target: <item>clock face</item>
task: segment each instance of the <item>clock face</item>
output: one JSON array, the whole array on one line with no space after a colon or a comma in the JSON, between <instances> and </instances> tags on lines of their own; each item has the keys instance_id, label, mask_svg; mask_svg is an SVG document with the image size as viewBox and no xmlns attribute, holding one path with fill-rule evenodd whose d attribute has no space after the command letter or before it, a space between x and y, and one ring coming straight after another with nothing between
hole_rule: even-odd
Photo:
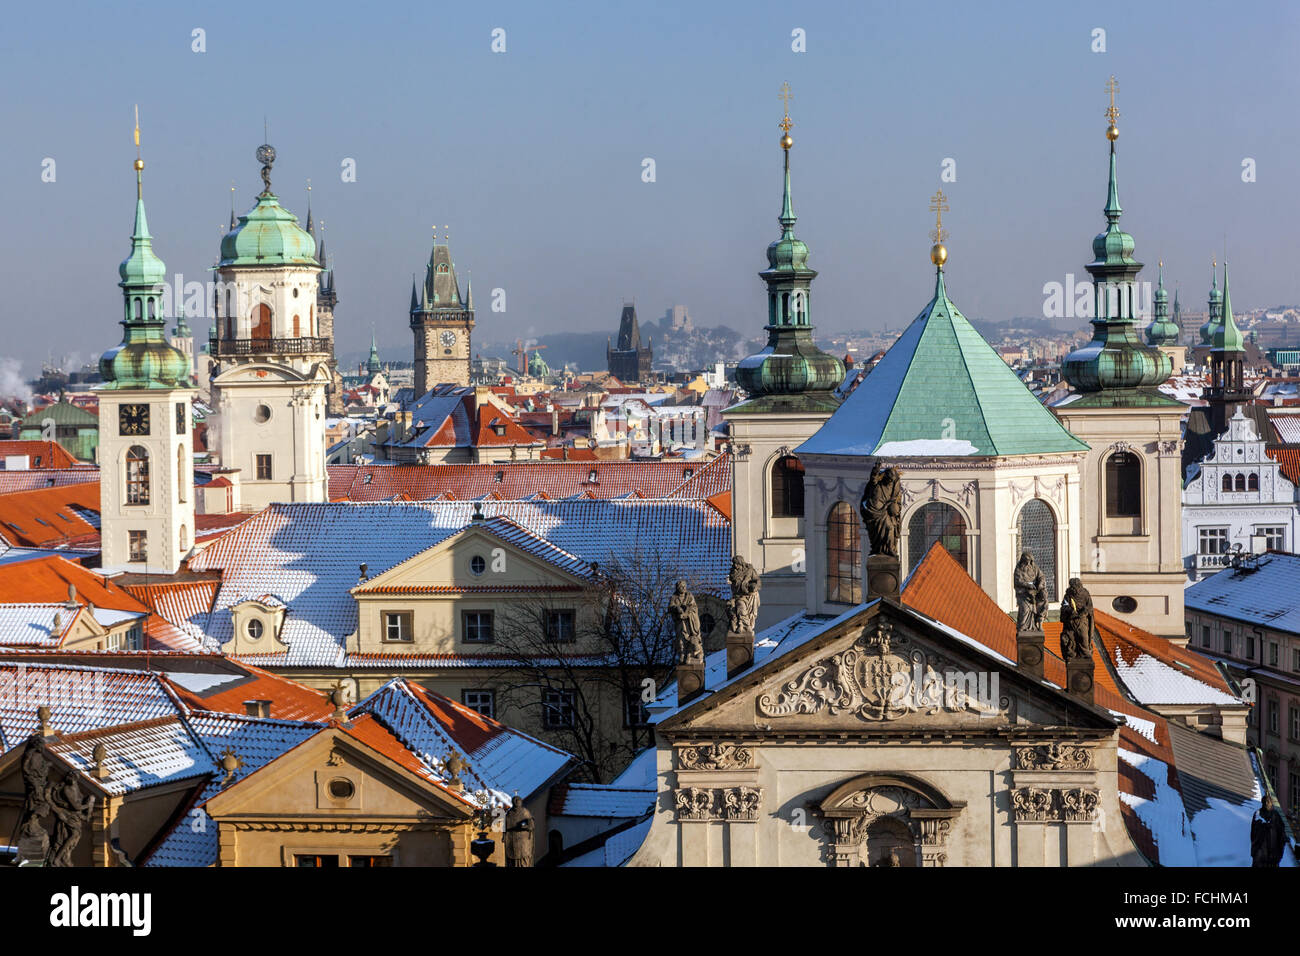
<instances>
[{"instance_id":1,"label":"clock face","mask_svg":"<svg viewBox=\"0 0 1300 956\"><path fill-rule=\"evenodd\" d=\"M456 333L448 328L440 333L440 343L446 348L450 348L455 345L457 340Z\"/></svg>"},{"instance_id":2,"label":"clock face","mask_svg":"<svg viewBox=\"0 0 1300 956\"><path fill-rule=\"evenodd\" d=\"M149 434L150 427L149 418L149 406L145 404L124 404L119 407L119 433L124 436L141 436Z\"/></svg>"}]
</instances>

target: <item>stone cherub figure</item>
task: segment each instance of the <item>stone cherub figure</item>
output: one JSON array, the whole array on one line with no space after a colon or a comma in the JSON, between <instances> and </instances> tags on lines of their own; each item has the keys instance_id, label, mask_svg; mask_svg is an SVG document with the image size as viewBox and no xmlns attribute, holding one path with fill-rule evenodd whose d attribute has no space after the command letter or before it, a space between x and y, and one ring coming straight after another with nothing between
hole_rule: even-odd
<instances>
[{"instance_id":1,"label":"stone cherub figure","mask_svg":"<svg viewBox=\"0 0 1300 956\"><path fill-rule=\"evenodd\" d=\"M697 663L703 660L703 645L701 635L700 617L696 600L689 590L686 580L679 580L668 606L668 612L675 628L677 657L678 663Z\"/></svg>"},{"instance_id":2,"label":"stone cherub figure","mask_svg":"<svg viewBox=\"0 0 1300 956\"><path fill-rule=\"evenodd\" d=\"M878 459L873 466L860 503L860 513L869 537L871 554L899 557L899 535L901 519L901 471L896 467L883 468Z\"/></svg>"},{"instance_id":3,"label":"stone cherub figure","mask_svg":"<svg viewBox=\"0 0 1300 956\"><path fill-rule=\"evenodd\" d=\"M738 634L753 633L755 630L759 605L760 579L757 570L742 557L738 555L733 558L729 579L731 596L728 606L729 628L732 633Z\"/></svg>"},{"instance_id":4,"label":"stone cherub figure","mask_svg":"<svg viewBox=\"0 0 1300 956\"><path fill-rule=\"evenodd\" d=\"M1061 604L1061 648L1063 658L1067 661L1090 657L1092 646L1092 636L1094 628L1094 613L1093 604L1090 594L1079 578L1071 578Z\"/></svg>"},{"instance_id":5,"label":"stone cherub figure","mask_svg":"<svg viewBox=\"0 0 1300 956\"><path fill-rule=\"evenodd\" d=\"M520 796L516 794L512 799L511 807L506 815L504 823L504 850L507 867L533 867L535 841L535 827L533 815L524 805Z\"/></svg>"},{"instance_id":6,"label":"stone cherub figure","mask_svg":"<svg viewBox=\"0 0 1300 956\"><path fill-rule=\"evenodd\" d=\"M1013 581L1017 606L1017 626L1019 631L1040 631L1047 604L1047 595L1044 576L1030 551L1023 550L1015 569Z\"/></svg>"}]
</instances>

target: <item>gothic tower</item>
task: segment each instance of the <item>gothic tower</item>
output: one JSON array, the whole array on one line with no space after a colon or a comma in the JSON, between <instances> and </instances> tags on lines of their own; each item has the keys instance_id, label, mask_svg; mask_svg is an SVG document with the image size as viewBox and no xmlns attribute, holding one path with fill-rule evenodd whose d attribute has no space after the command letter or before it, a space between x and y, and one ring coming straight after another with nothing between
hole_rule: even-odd
<instances>
[{"instance_id":1,"label":"gothic tower","mask_svg":"<svg viewBox=\"0 0 1300 956\"><path fill-rule=\"evenodd\" d=\"M309 203L306 230L317 244L317 261L320 267L316 300L316 313L320 336L329 340L331 346L329 364L330 383L327 387L327 404L328 414L335 417L344 415L343 384L334 349L333 320L337 297L334 273L326 254L324 234L324 222L320 224L319 239L313 219L309 195Z\"/></svg>"},{"instance_id":2,"label":"gothic tower","mask_svg":"<svg viewBox=\"0 0 1300 956\"><path fill-rule=\"evenodd\" d=\"M815 433L841 404L835 392L846 376L843 362L817 348L812 336L810 286L817 273L807 266L808 246L795 235L790 172L791 122L787 111L781 123L784 176L779 237L766 248L768 268L759 273L767 289L767 347L740 362L736 378L748 394L747 400L723 412L730 430L735 504L733 532L734 551L754 565L764 580L759 626L777 621L805 606L804 504L804 467L792 451Z\"/></svg>"},{"instance_id":3,"label":"gothic tower","mask_svg":"<svg viewBox=\"0 0 1300 956\"><path fill-rule=\"evenodd\" d=\"M1093 340L1068 355L1062 365L1063 375L1076 393L1053 408L1070 431L1091 447L1082 467L1083 513L1081 576L1097 607L1156 634L1181 638L1184 632L1182 590L1185 580L1182 562L1180 507L1182 482L1180 449L1184 406L1156 388L1173 372L1170 356L1140 340L1135 321L1135 292L1141 265L1134 257L1134 238L1121 230L1117 182L1115 80L1109 82L1109 174L1104 231L1093 239L1094 259L1086 267L1094 282Z\"/></svg>"},{"instance_id":4,"label":"gothic tower","mask_svg":"<svg viewBox=\"0 0 1300 956\"><path fill-rule=\"evenodd\" d=\"M435 385L448 383L465 386L470 382L471 335L474 324L472 289L462 298L448 244L437 242L435 237L423 283L413 283L410 310L410 326L414 335L414 398L418 399Z\"/></svg>"},{"instance_id":5,"label":"gothic tower","mask_svg":"<svg viewBox=\"0 0 1300 956\"><path fill-rule=\"evenodd\" d=\"M253 207L222 240L218 269L217 336L211 343L213 402L217 411L217 448L222 466L239 469L243 501L258 509L274 502L327 501L325 414L326 391L331 381L332 339L321 326L317 306L320 267L315 242L271 191L270 175L276 152L267 144L257 150L264 187Z\"/></svg>"},{"instance_id":6,"label":"gothic tower","mask_svg":"<svg viewBox=\"0 0 1300 956\"><path fill-rule=\"evenodd\" d=\"M133 572L175 573L193 545L194 520L191 417L190 406L195 393L190 358L164 340L165 321L161 309L161 289L167 278L164 263L154 254L142 197L143 161L136 155L137 200L130 256L119 265L120 286L123 291L123 343L103 354L98 367L104 382L99 391L99 437L102 567ZM134 132L139 149L139 128Z\"/></svg>"},{"instance_id":7,"label":"gothic tower","mask_svg":"<svg viewBox=\"0 0 1300 956\"><path fill-rule=\"evenodd\" d=\"M607 341L607 368L610 374L626 384L635 384L650 379L652 360L652 342L642 345L638 321L634 304L624 304L621 314L617 348Z\"/></svg>"}]
</instances>

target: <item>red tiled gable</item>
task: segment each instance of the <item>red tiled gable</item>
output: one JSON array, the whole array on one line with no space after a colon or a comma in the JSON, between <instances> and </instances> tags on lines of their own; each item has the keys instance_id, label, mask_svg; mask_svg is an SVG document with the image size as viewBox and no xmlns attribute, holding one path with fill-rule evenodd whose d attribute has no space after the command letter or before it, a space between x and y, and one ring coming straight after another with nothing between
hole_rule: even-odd
<instances>
[{"instance_id":1,"label":"red tiled gable","mask_svg":"<svg viewBox=\"0 0 1300 956\"><path fill-rule=\"evenodd\" d=\"M386 728L370 714L364 714L339 727L344 732L445 792L468 806L474 806L464 794L450 788L437 779L431 770L427 767Z\"/></svg>"},{"instance_id":2,"label":"red tiled gable","mask_svg":"<svg viewBox=\"0 0 1300 956\"><path fill-rule=\"evenodd\" d=\"M166 673L159 674L182 702L191 709L244 715L246 700L265 700L270 702L270 717L275 719L316 721L328 719L336 709L326 693L245 663L238 663L228 659L247 674L246 678L233 683L222 683L214 692L206 694L189 690L171 680Z\"/></svg>"},{"instance_id":3,"label":"red tiled gable","mask_svg":"<svg viewBox=\"0 0 1300 956\"><path fill-rule=\"evenodd\" d=\"M500 733L506 730L504 725L446 697L431 691L412 681L404 681L405 686L420 700L451 738L467 752L472 753Z\"/></svg>"},{"instance_id":4,"label":"red tiled gable","mask_svg":"<svg viewBox=\"0 0 1300 956\"><path fill-rule=\"evenodd\" d=\"M100 507L98 482L86 482L0 495L0 536L11 545L25 547L55 547L86 536L97 536L97 530L74 510L73 506L97 513Z\"/></svg>"},{"instance_id":5,"label":"red tiled gable","mask_svg":"<svg viewBox=\"0 0 1300 956\"><path fill-rule=\"evenodd\" d=\"M0 440L0 459L10 456L28 456L29 466L34 468L65 469L77 466L80 462L55 441L20 440Z\"/></svg>"},{"instance_id":6,"label":"red tiled gable","mask_svg":"<svg viewBox=\"0 0 1300 956\"><path fill-rule=\"evenodd\" d=\"M1282 475L1294 484L1300 484L1300 447L1266 447L1266 455L1280 463Z\"/></svg>"},{"instance_id":7,"label":"red tiled gable","mask_svg":"<svg viewBox=\"0 0 1300 956\"><path fill-rule=\"evenodd\" d=\"M1016 624L979 586L950 554L937 541L913 571L901 593L902 601L917 610L971 637L1005 657L1016 661Z\"/></svg>"}]
</instances>

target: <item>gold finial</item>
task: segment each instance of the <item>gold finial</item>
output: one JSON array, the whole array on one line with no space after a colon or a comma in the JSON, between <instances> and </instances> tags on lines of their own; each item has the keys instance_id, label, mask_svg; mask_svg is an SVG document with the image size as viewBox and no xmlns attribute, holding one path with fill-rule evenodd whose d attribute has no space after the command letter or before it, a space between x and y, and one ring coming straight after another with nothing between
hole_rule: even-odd
<instances>
[{"instance_id":1,"label":"gold finial","mask_svg":"<svg viewBox=\"0 0 1300 956\"><path fill-rule=\"evenodd\" d=\"M1116 78L1112 74L1105 88L1109 98L1109 106L1104 113L1110 122L1106 134L1108 139L1113 142L1118 138L1119 133L1116 122L1120 112L1115 105L1115 94L1119 88Z\"/></svg>"},{"instance_id":2,"label":"gold finial","mask_svg":"<svg viewBox=\"0 0 1300 956\"><path fill-rule=\"evenodd\" d=\"M140 148L140 133L138 111L138 104L134 107L135 113L134 142L137 152L137 156L134 162L134 168L137 174L137 199L142 198L142 171L144 167L144 163L141 157Z\"/></svg>"},{"instance_id":3,"label":"gold finial","mask_svg":"<svg viewBox=\"0 0 1300 956\"><path fill-rule=\"evenodd\" d=\"M792 126L788 110L789 101L793 98L789 83L784 81L778 95L783 102L784 116L779 126L784 131L780 141L781 148L788 151L793 144L793 138L788 134Z\"/></svg>"},{"instance_id":4,"label":"gold finial","mask_svg":"<svg viewBox=\"0 0 1300 956\"><path fill-rule=\"evenodd\" d=\"M940 187L931 198L929 208L936 214L936 228L930 232L930 236L934 243L930 252L931 262L938 267L942 268L947 258L947 250L943 243L948 236L948 232L942 226L942 214L950 209L947 200Z\"/></svg>"}]
</instances>

